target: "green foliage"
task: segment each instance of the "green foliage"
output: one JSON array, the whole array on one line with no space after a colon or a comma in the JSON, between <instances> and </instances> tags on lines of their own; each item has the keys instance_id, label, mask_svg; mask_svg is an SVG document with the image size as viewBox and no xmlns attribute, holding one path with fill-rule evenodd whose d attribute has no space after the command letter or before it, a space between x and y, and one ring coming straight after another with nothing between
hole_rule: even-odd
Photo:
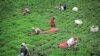
<instances>
[{"instance_id":1,"label":"green foliage","mask_svg":"<svg viewBox=\"0 0 100 56\"><path fill-rule=\"evenodd\" d=\"M28 47L31 54L31 56L85 56L100 56L100 36L100 31L96 33L91 33L89 30L90 26L94 25L98 25L100 28L100 21L99 17L100 13L100 1L98 0L0 0L0 56L17 56L19 53L21 43L24 42L26 43ZM44 34L28 36L27 33L30 32L32 27L38 27L41 29L46 30L50 28L49 23L50 17L53 17L53 15L56 19L57 29L58 27L60 31L58 33L50 34ZM66 50L58 48L58 44L64 41L65 41L71 37L72 37L75 36L79 37L79 41L77 45L78 50L74 50L70 49ZM61 3L67 3L68 5L68 7L66 11L60 11L56 9L54 9L55 6L60 4ZM26 7L30 8L31 12L32 13L26 16L23 16L23 9ZM74 20L79 18L83 20L83 24L82 25L78 25L74 24ZM73 6L77 6L79 9L79 11L75 13L71 11Z\"/></svg>"}]
</instances>

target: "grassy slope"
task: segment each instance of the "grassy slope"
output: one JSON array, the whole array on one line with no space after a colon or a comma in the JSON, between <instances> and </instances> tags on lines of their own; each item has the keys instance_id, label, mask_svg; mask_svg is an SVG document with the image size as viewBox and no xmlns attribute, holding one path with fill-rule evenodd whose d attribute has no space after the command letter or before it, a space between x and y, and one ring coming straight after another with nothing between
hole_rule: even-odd
<instances>
[{"instance_id":1,"label":"grassy slope","mask_svg":"<svg viewBox=\"0 0 100 56\"><path fill-rule=\"evenodd\" d=\"M100 13L100 7L99 0L79 0L81 1L73 0L59 0L61 1L55 0L29 0L31 1L25 0L27 1L21 0L12 0L6 1L1 0L0 3L1 8L0 9L0 17L1 15L0 22L0 35L1 33L0 40L0 56L14 56L18 55L20 49L20 45L22 42L26 42L27 46L28 46L32 56L41 56L41 55L46 56L81 56L91 56L91 54L93 54L97 56L99 56L100 50L100 37L100 32L94 33L89 32L89 28L90 26L95 24L99 26L100 26L99 20L100 21L99 17ZM58 33L54 34L36 35L31 36L27 36L27 32L31 31L31 27L38 27L42 29L49 29L50 27L48 24L48 22L51 16L57 17L56 18L56 22L57 26L60 30ZM78 44L79 50L75 51L71 50L64 50L60 49L57 47L58 43L62 42L68 39L73 36L77 36L81 39ZM65 11L64 12L54 9L54 6L60 3L64 3L65 1L68 5L68 9ZM26 16L22 16L22 9L25 7L29 7L31 11L31 14ZM79 18L83 20L83 25L76 25L74 24L74 20L76 19ZM79 9L80 10L76 13L73 13L71 10L73 6L77 6ZM38 55L39 53L40 55Z\"/></svg>"}]
</instances>

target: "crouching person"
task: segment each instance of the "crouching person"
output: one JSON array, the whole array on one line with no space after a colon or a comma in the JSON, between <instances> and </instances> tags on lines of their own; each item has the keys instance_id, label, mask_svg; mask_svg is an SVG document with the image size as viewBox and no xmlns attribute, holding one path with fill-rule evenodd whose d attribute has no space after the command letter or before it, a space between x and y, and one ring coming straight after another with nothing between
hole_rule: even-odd
<instances>
[{"instance_id":1,"label":"crouching person","mask_svg":"<svg viewBox=\"0 0 100 56\"><path fill-rule=\"evenodd\" d=\"M38 34L42 33L42 30L41 29L32 27L32 32L28 33L28 35L31 35Z\"/></svg>"},{"instance_id":2,"label":"crouching person","mask_svg":"<svg viewBox=\"0 0 100 56\"><path fill-rule=\"evenodd\" d=\"M59 44L59 48L73 48L76 44L78 42L78 38L76 37L72 37L74 38L71 38L65 42Z\"/></svg>"},{"instance_id":3,"label":"crouching person","mask_svg":"<svg viewBox=\"0 0 100 56\"><path fill-rule=\"evenodd\" d=\"M50 26L52 27L56 27L55 21L55 17L52 17L50 21Z\"/></svg>"},{"instance_id":4,"label":"crouching person","mask_svg":"<svg viewBox=\"0 0 100 56\"><path fill-rule=\"evenodd\" d=\"M28 14L30 14L30 12L29 8L25 8L23 14L24 16Z\"/></svg>"},{"instance_id":5,"label":"crouching person","mask_svg":"<svg viewBox=\"0 0 100 56\"><path fill-rule=\"evenodd\" d=\"M55 7L57 9L58 9L62 11L67 9L67 5L64 3L65 4L61 4Z\"/></svg>"},{"instance_id":6,"label":"crouching person","mask_svg":"<svg viewBox=\"0 0 100 56\"><path fill-rule=\"evenodd\" d=\"M30 54L27 47L25 43L22 43L20 53L21 54L17 56L30 56Z\"/></svg>"}]
</instances>

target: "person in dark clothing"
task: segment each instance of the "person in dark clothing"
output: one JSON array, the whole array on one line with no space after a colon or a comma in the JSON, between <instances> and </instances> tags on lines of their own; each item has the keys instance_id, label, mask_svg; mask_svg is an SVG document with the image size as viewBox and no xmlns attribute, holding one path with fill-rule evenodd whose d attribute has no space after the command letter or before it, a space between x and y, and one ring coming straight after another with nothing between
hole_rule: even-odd
<instances>
[{"instance_id":1,"label":"person in dark clothing","mask_svg":"<svg viewBox=\"0 0 100 56\"><path fill-rule=\"evenodd\" d=\"M67 4L65 2L64 4L60 4L54 8L61 10L62 11L63 11L67 9Z\"/></svg>"},{"instance_id":2,"label":"person in dark clothing","mask_svg":"<svg viewBox=\"0 0 100 56\"><path fill-rule=\"evenodd\" d=\"M25 43L22 43L20 53L21 53L20 56L30 56L28 49L29 48L27 48Z\"/></svg>"},{"instance_id":3,"label":"person in dark clothing","mask_svg":"<svg viewBox=\"0 0 100 56\"><path fill-rule=\"evenodd\" d=\"M68 9L67 8L67 5L65 3L63 6L64 10Z\"/></svg>"}]
</instances>

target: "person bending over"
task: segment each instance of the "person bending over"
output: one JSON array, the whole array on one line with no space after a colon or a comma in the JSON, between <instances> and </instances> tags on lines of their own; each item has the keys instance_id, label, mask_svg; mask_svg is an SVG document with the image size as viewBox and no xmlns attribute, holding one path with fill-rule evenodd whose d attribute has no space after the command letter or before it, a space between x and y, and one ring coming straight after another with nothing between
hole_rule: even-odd
<instances>
[{"instance_id":1,"label":"person bending over","mask_svg":"<svg viewBox=\"0 0 100 56\"><path fill-rule=\"evenodd\" d=\"M28 48L27 48L25 43L22 43L21 47L20 54L19 56L30 56L30 54L28 50Z\"/></svg>"},{"instance_id":2,"label":"person bending over","mask_svg":"<svg viewBox=\"0 0 100 56\"><path fill-rule=\"evenodd\" d=\"M24 16L28 14L30 14L30 12L29 8L24 8L23 16L24 14Z\"/></svg>"},{"instance_id":3,"label":"person bending over","mask_svg":"<svg viewBox=\"0 0 100 56\"><path fill-rule=\"evenodd\" d=\"M61 4L55 7L57 9L61 10L62 11L67 9L67 7L66 3L62 4Z\"/></svg>"},{"instance_id":4,"label":"person bending over","mask_svg":"<svg viewBox=\"0 0 100 56\"><path fill-rule=\"evenodd\" d=\"M76 37L72 37L74 38L71 38L65 42L59 44L59 48L70 48L75 46L78 41L78 38Z\"/></svg>"},{"instance_id":5,"label":"person bending over","mask_svg":"<svg viewBox=\"0 0 100 56\"><path fill-rule=\"evenodd\" d=\"M42 30L41 29L32 27L32 32L29 32L28 35L30 36L31 35L38 34L42 33Z\"/></svg>"}]
</instances>

